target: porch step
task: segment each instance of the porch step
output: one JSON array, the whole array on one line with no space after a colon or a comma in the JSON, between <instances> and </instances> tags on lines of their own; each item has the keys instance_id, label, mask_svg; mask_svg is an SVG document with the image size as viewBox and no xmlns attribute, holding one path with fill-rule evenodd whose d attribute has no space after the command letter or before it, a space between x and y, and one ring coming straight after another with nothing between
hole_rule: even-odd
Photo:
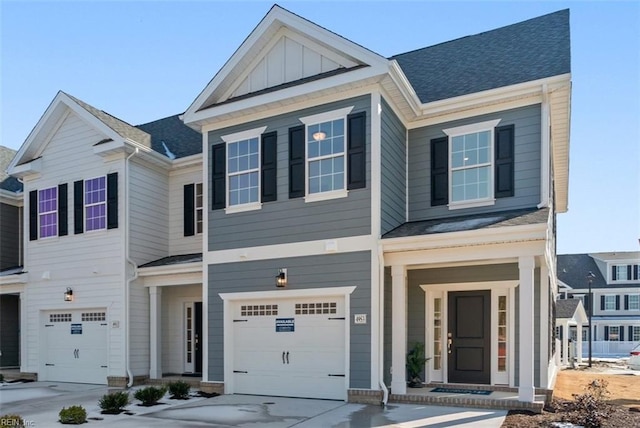
<instances>
[{"instance_id":1,"label":"porch step","mask_svg":"<svg viewBox=\"0 0 640 428\"><path fill-rule=\"evenodd\" d=\"M530 403L511 399L492 398L488 396L479 397L460 394L460 397L453 396L439 397L431 395L426 395L408 394L404 395L396 394L390 394L388 402L414 404L422 404L446 406L459 407L481 408L503 410L527 410L536 413L541 413L544 406L544 401Z\"/></svg>"}]
</instances>

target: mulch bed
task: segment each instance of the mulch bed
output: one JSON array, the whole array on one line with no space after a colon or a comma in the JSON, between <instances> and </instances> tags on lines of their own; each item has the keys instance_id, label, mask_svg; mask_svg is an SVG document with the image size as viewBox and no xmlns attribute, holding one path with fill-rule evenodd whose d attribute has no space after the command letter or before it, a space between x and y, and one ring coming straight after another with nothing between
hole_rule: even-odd
<instances>
[{"instance_id":1,"label":"mulch bed","mask_svg":"<svg viewBox=\"0 0 640 428\"><path fill-rule=\"evenodd\" d=\"M550 427L552 422L560 422L567 421L569 413L563 410L568 401L556 399L552 402L550 406L545 408L541 414L537 414L526 411L509 411L501 428L527 428ZM623 428L640 427L640 413L637 408L632 408L612 405L612 414L602 423L602 428Z\"/></svg>"}]
</instances>

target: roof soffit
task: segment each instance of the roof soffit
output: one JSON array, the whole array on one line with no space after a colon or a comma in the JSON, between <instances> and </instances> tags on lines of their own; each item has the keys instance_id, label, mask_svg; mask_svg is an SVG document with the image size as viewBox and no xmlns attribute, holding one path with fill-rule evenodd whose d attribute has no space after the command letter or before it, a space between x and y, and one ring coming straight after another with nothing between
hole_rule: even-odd
<instances>
[{"instance_id":1,"label":"roof soffit","mask_svg":"<svg viewBox=\"0 0 640 428\"><path fill-rule=\"evenodd\" d=\"M207 108L241 96L337 70L357 69L367 65L377 71L381 70L388 71L389 62L387 59L280 7L275 5L246 39L195 100L184 114L185 123L196 121L195 113Z\"/></svg>"}]
</instances>

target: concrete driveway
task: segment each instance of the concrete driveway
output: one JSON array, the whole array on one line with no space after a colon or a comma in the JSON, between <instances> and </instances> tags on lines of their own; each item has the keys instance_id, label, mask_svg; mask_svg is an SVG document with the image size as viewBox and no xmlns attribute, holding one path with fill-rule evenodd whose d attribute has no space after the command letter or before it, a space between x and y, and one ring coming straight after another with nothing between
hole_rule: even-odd
<instances>
[{"instance_id":1,"label":"concrete driveway","mask_svg":"<svg viewBox=\"0 0 640 428\"><path fill-rule=\"evenodd\" d=\"M227 395L211 398L193 397L189 400L173 400L165 397L158 406L148 407L138 406L136 400L126 408L130 414L102 415L97 403L101 396L109 391L106 386L51 382L3 384L0 388L0 414L20 414L31 427L62 427L57 421L59 409L73 405L81 405L87 410L89 425L83 426L127 428L151 427L155 428L174 427L192 428L199 427L247 427L284 428L339 427L344 428L359 427L400 428L435 427L476 427L499 428L504 420L505 411L391 403L385 407L374 405L353 404L337 401L242 395ZM131 398L138 387L131 388Z\"/></svg>"}]
</instances>

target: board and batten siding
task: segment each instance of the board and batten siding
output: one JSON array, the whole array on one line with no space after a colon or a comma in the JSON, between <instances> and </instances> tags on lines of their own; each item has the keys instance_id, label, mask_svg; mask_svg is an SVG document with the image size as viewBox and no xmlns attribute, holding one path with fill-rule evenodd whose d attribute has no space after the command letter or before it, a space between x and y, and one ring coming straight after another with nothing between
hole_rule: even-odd
<instances>
[{"instance_id":1,"label":"board and batten siding","mask_svg":"<svg viewBox=\"0 0 640 428\"><path fill-rule=\"evenodd\" d=\"M23 327L22 334L26 336L26 366L23 371L37 372L39 368L40 332L44 311L65 311L83 309L106 308L109 325L114 321L119 321L119 328L109 328L108 335L109 341L108 376L124 376L124 357L122 348L124 320L122 309L125 269L123 249L124 226L122 198L119 204L119 228L73 234L73 181L93 178L114 172L118 172L118 195L124 195L123 176L124 158L115 158L108 162L93 153L93 146L105 137L71 112L62 122L41 155L42 172L38 178L24 181L24 193L68 183L68 235L25 242L25 268L29 273L29 284L25 291L27 325ZM68 286L74 293L74 302L65 302L62 295ZM29 220L26 214L23 223L24 230L28 231ZM29 201L26 197L24 212L29 213Z\"/></svg>"},{"instance_id":2,"label":"board and batten siding","mask_svg":"<svg viewBox=\"0 0 640 428\"><path fill-rule=\"evenodd\" d=\"M415 221L497 211L534 207L540 203L541 175L541 105L534 105L525 107L414 129L409 131L408 183L409 191L409 221ZM431 207L431 185L430 170L431 160L430 143L432 139L446 136L442 130L454 127L486 121L500 119L498 126L515 125L514 166L514 196L496 199L495 205L472 208L449 210L446 205Z\"/></svg>"},{"instance_id":3,"label":"board and batten siding","mask_svg":"<svg viewBox=\"0 0 640 428\"><path fill-rule=\"evenodd\" d=\"M211 211L211 203L208 208L209 251L269 245L371 234L371 199L370 185L371 175L370 96L359 97L319 106L215 131L209 131L208 136L209 146L207 151L211 165L211 145L222 144L221 136L265 126L265 132L277 131L277 201L264 203L259 210L229 214L222 209ZM305 203L304 198L289 199L289 176L288 129L302 124L298 118L344 108L350 106L354 107L351 113L365 111L367 115L366 134L366 188L350 190L347 197L323 201ZM207 171L208 179L211 183L211 171ZM210 192L208 200L212 201Z\"/></svg>"},{"instance_id":4,"label":"board and batten siding","mask_svg":"<svg viewBox=\"0 0 640 428\"><path fill-rule=\"evenodd\" d=\"M4 269L21 265L22 259L20 252L21 250L21 207L11 205L2 203L0 206L0 236L2 237L0 240L0 269Z\"/></svg>"},{"instance_id":5,"label":"board and batten siding","mask_svg":"<svg viewBox=\"0 0 640 428\"><path fill-rule=\"evenodd\" d=\"M192 166L171 171L169 179L169 254L174 255L200 253L202 252L202 234L195 234L192 236L184 236L184 186L188 184L202 183L203 175L201 163L196 166ZM207 199L203 196L204 204L203 209L206 209ZM202 232L206 234L206 229ZM203 223L203 230L205 226Z\"/></svg>"},{"instance_id":6,"label":"board and batten siding","mask_svg":"<svg viewBox=\"0 0 640 428\"><path fill-rule=\"evenodd\" d=\"M404 223L406 219L406 129L402 123L384 99L382 99L381 126L381 235Z\"/></svg>"},{"instance_id":7,"label":"board and batten siding","mask_svg":"<svg viewBox=\"0 0 640 428\"><path fill-rule=\"evenodd\" d=\"M367 318L371 320L371 252L359 252L264 260L212 265L208 266L209 290L208 316L209 320L209 380L214 381L224 380L223 365L223 339L223 303L219 293L270 291L275 290L275 276L280 268L287 267L288 290L353 286L357 287L350 296L350 309L351 317L349 321L350 337L350 388L370 388L371 346L371 323L354 325L353 314L368 314Z\"/></svg>"}]
</instances>

